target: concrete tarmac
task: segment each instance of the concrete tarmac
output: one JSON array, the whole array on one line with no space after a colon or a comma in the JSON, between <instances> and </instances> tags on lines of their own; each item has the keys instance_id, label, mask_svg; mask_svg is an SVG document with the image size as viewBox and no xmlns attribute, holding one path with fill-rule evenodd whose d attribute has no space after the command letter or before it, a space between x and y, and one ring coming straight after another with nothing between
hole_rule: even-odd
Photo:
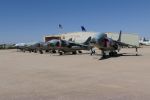
<instances>
[{"instance_id":1,"label":"concrete tarmac","mask_svg":"<svg viewBox=\"0 0 150 100\"><path fill-rule=\"evenodd\" d=\"M135 49L122 49L121 53L118 57L114 57L102 60L99 60L100 56L98 55L90 56L89 54L75 55L68 55L58 56L58 54L53 55L47 54L41 54L29 53L17 52L17 50L0 50L0 100L150 100L150 47L146 47L138 49L140 56L135 56ZM123 53L128 53L126 54L120 55Z\"/></svg>"}]
</instances>

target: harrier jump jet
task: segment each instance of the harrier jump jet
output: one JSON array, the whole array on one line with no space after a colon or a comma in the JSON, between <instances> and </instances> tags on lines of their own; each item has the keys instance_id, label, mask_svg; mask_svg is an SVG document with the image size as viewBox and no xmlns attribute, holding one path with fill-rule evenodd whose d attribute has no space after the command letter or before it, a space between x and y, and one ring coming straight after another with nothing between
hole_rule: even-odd
<instances>
[{"instance_id":1,"label":"harrier jump jet","mask_svg":"<svg viewBox=\"0 0 150 100\"><path fill-rule=\"evenodd\" d=\"M102 52L102 58L106 58L108 52L109 57L110 56L116 56L117 54L117 50L119 52L122 47L131 47L136 48L136 52L138 52L138 47L134 45L127 44L123 42L121 42L121 36L122 32L121 30L119 36L118 40L113 40L112 38L108 38L107 35L108 34L102 33L103 34L98 34L96 37L92 38L91 43L92 44L96 47L100 49Z\"/></svg>"},{"instance_id":2,"label":"harrier jump jet","mask_svg":"<svg viewBox=\"0 0 150 100\"><path fill-rule=\"evenodd\" d=\"M78 50L79 53L82 53L81 50L91 50L93 46L91 46L89 45L91 40L91 37L90 37L83 43L76 43L72 41L62 40L54 39L50 41L49 41L51 48L55 49L53 50L58 50L58 51L60 55L70 52L72 52L72 54L76 54Z\"/></svg>"}]
</instances>

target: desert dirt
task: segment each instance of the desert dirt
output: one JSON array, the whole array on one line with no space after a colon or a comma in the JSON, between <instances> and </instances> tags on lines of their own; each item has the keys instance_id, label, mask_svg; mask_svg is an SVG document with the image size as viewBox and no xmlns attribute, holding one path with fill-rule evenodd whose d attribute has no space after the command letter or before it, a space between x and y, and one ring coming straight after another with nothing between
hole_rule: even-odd
<instances>
[{"instance_id":1,"label":"desert dirt","mask_svg":"<svg viewBox=\"0 0 150 100\"><path fill-rule=\"evenodd\" d=\"M45 54L29 53L17 52L17 50L0 50L0 100L150 100L150 47L146 47L138 49L140 56L135 56L135 50L130 48L131 49L122 49L120 53L127 53L116 57L114 57L102 60L99 61L100 55L89 56L89 54L73 55L66 55L60 56L57 54Z\"/></svg>"}]
</instances>

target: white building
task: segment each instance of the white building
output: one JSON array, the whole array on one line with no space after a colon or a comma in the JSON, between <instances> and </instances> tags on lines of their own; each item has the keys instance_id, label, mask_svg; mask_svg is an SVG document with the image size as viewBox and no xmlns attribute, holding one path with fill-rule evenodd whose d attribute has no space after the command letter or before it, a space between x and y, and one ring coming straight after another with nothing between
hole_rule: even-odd
<instances>
[{"instance_id":1,"label":"white building","mask_svg":"<svg viewBox=\"0 0 150 100\"><path fill-rule=\"evenodd\" d=\"M67 40L72 39L72 41L74 41L80 43L84 42L87 38L91 36L92 37L94 37L97 32L73 32L69 33L61 34L52 35L44 36L44 40L45 42L50 40L53 39L63 39Z\"/></svg>"}]
</instances>

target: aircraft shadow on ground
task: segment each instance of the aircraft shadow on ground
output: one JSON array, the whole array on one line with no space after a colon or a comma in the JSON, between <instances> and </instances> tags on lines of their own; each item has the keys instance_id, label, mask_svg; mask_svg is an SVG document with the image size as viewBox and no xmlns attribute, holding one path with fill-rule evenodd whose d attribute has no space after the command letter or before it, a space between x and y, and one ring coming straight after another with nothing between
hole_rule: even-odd
<instances>
[{"instance_id":1,"label":"aircraft shadow on ground","mask_svg":"<svg viewBox=\"0 0 150 100\"><path fill-rule=\"evenodd\" d=\"M103 58L101 54L98 54L98 53L95 54L90 56L95 56L94 58L96 59L99 59L99 60L105 60L105 59L109 59L109 58L117 58L117 57L121 57L121 56L143 56L141 54L138 54L138 55L132 53L119 53L119 54L117 54L116 56L107 56L104 58L104 57ZM45 53L45 54L50 54L51 56L72 56L73 55L75 56L75 55L90 55L90 53L77 53L77 54L66 53L67 54L59 55L58 53ZM17 52L22 52L22 51L17 51ZM16 51L12 51L12 52L16 52ZM97 57L100 57L100 58L97 58ZM98 56L96 57L96 56ZM29 53L29 52L28 52Z\"/></svg>"},{"instance_id":2,"label":"aircraft shadow on ground","mask_svg":"<svg viewBox=\"0 0 150 100\"><path fill-rule=\"evenodd\" d=\"M111 58L115 58L123 56L143 56L140 54L136 54L124 53L120 53L114 56L110 56L102 57L98 60L102 60Z\"/></svg>"},{"instance_id":3,"label":"aircraft shadow on ground","mask_svg":"<svg viewBox=\"0 0 150 100\"><path fill-rule=\"evenodd\" d=\"M52 56L70 56L75 55L73 56L78 55L90 55L90 53L80 53L74 54L68 53L61 55L60 55L57 53L55 54L51 54Z\"/></svg>"}]
</instances>

